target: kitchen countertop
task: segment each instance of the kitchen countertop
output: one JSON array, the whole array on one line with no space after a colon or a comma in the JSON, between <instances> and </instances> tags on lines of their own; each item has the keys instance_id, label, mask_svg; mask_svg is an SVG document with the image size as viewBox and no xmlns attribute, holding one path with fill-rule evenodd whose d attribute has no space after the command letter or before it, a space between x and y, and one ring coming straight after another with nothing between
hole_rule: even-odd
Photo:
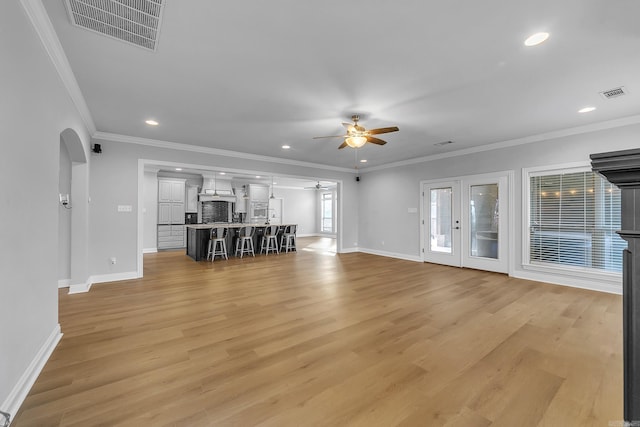
<instances>
[{"instance_id":1,"label":"kitchen countertop","mask_svg":"<svg viewBox=\"0 0 640 427\"><path fill-rule=\"evenodd\" d=\"M186 228L199 229L207 229L219 227L235 228L239 228L247 226L261 227L265 227L271 225L283 226L292 225L297 225L295 224L275 224L253 223L210 223L206 224L186 224Z\"/></svg>"}]
</instances>

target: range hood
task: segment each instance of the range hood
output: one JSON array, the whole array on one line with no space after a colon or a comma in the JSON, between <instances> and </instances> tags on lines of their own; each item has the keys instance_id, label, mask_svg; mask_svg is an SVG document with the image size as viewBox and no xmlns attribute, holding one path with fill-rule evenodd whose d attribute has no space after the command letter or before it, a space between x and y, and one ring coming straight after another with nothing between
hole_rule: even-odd
<instances>
[{"instance_id":1,"label":"range hood","mask_svg":"<svg viewBox=\"0 0 640 427\"><path fill-rule=\"evenodd\" d=\"M203 175L203 184L201 192L199 194L199 201L203 202L208 201L219 201L236 202L236 197L233 192L231 182L230 180L214 179L213 176L209 176ZM219 197L215 197L213 196L216 191Z\"/></svg>"}]
</instances>

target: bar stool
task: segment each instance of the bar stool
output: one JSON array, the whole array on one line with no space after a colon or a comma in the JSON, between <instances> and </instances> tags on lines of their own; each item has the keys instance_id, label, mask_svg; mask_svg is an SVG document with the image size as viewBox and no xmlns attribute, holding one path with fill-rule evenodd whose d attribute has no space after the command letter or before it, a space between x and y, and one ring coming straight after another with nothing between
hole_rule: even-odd
<instances>
[{"instance_id":1,"label":"bar stool","mask_svg":"<svg viewBox=\"0 0 640 427\"><path fill-rule=\"evenodd\" d=\"M278 245L277 236L279 228L277 225L272 225L265 228L261 243L261 253L264 251L267 256L269 251L279 253L280 251Z\"/></svg>"},{"instance_id":2,"label":"bar stool","mask_svg":"<svg viewBox=\"0 0 640 427\"><path fill-rule=\"evenodd\" d=\"M281 251L288 252L291 250L297 251L296 244L296 225L287 225L281 237L280 248Z\"/></svg>"},{"instance_id":3,"label":"bar stool","mask_svg":"<svg viewBox=\"0 0 640 427\"><path fill-rule=\"evenodd\" d=\"M226 239L228 228L224 227L219 227L215 228L211 228L210 237L208 245L208 249L207 260L211 257L211 261L213 262L216 256L224 256L225 259L228 259L226 243Z\"/></svg>"},{"instance_id":4,"label":"bar stool","mask_svg":"<svg viewBox=\"0 0 640 427\"><path fill-rule=\"evenodd\" d=\"M250 254L255 257L253 240L253 236L255 232L255 227L251 226L245 226L239 229L238 237L236 241L235 254L237 257L239 252L241 259L245 253Z\"/></svg>"}]
</instances>

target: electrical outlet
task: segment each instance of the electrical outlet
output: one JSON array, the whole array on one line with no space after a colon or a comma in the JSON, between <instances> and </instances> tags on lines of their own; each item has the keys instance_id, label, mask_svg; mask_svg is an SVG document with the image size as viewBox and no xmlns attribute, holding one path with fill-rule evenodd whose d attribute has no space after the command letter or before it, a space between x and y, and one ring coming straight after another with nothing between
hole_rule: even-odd
<instances>
[{"instance_id":1,"label":"electrical outlet","mask_svg":"<svg viewBox=\"0 0 640 427\"><path fill-rule=\"evenodd\" d=\"M109 260L111 265L115 265L116 263L116 259L115 257L111 257Z\"/></svg>"}]
</instances>

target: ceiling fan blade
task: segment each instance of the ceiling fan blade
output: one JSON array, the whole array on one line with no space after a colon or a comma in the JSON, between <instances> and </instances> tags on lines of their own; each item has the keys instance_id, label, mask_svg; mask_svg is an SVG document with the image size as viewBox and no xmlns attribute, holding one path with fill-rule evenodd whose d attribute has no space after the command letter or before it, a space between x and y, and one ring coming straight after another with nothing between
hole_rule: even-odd
<instances>
[{"instance_id":1,"label":"ceiling fan blade","mask_svg":"<svg viewBox=\"0 0 640 427\"><path fill-rule=\"evenodd\" d=\"M324 136L314 137L311 139L316 139L333 138L344 138L348 136L349 135L336 135L334 136Z\"/></svg>"},{"instance_id":2,"label":"ceiling fan blade","mask_svg":"<svg viewBox=\"0 0 640 427\"><path fill-rule=\"evenodd\" d=\"M347 145L346 141L342 143L338 148L339 149L345 148Z\"/></svg>"},{"instance_id":3,"label":"ceiling fan blade","mask_svg":"<svg viewBox=\"0 0 640 427\"><path fill-rule=\"evenodd\" d=\"M386 141L374 137L368 136L367 137L367 142L379 145L382 145L386 144Z\"/></svg>"},{"instance_id":4,"label":"ceiling fan blade","mask_svg":"<svg viewBox=\"0 0 640 427\"><path fill-rule=\"evenodd\" d=\"M399 127L393 126L395 127L388 127L382 128L372 129L368 131L368 134L372 135L379 134L394 132L399 131Z\"/></svg>"}]
</instances>

